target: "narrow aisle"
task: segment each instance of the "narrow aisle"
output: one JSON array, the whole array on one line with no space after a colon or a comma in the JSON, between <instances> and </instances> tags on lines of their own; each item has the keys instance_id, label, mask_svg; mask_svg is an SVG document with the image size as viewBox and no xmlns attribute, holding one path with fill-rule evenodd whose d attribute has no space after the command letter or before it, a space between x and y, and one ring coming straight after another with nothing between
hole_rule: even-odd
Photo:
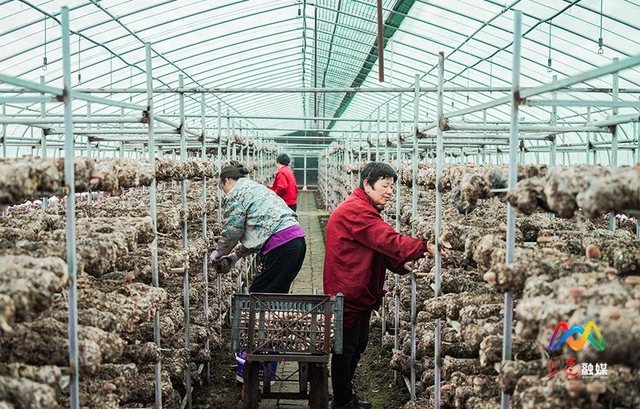
<instances>
[{"instance_id":1,"label":"narrow aisle","mask_svg":"<svg viewBox=\"0 0 640 409\"><path fill-rule=\"evenodd\" d=\"M318 293L322 293L322 274L325 248L318 216L326 213L317 209L316 203L313 190L312 191L300 192L298 198L298 215L300 223L306 233L307 254L302 268L292 285L291 293L302 294L311 294L315 288Z\"/></svg>"},{"instance_id":2,"label":"narrow aisle","mask_svg":"<svg viewBox=\"0 0 640 409\"><path fill-rule=\"evenodd\" d=\"M291 293L298 294L312 294L314 289L319 293L322 293L322 277L325 247L318 217L328 213L318 210L313 191L300 191L298 198L298 208L297 212L300 223L306 234L307 251L303 265L292 285ZM260 409L291 408L308 408L307 402L299 400L286 400L278 402L274 399L265 399L260 402ZM277 379L286 379L290 377L297 380L298 374L293 375L298 369L298 362L278 362ZM272 391L283 392L298 392L298 383L276 381L272 387Z\"/></svg>"}]
</instances>

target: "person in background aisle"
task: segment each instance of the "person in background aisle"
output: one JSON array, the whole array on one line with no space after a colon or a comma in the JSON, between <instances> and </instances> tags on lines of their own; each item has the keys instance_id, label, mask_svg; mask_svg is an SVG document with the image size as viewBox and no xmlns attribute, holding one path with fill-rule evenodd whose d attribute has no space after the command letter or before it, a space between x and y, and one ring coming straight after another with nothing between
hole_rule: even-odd
<instances>
[{"instance_id":1,"label":"person in background aisle","mask_svg":"<svg viewBox=\"0 0 640 409\"><path fill-rule=\"evenodd\" d=\"M297 183L293 171L289 168L290 160L289 156L286 154L281 154L276 159L278 170L275 177L274 184L268 188L272 190L285 201L286 204L295 212L297 208Z\"/></svg>"},{"instance_id":2,"label":"person in background aisle","mask_svg":"<svg viewBox=\"0 0 640 409\"><path fill-rule=\"evenodd\" d=\"M353 391L352 382L359 360L367 345L371 312L380 306L384 293L383 286L387 269L399 274L411 272L413 261L424 257L426 253L435 254L435 246L399 233L381 218L380 211L391 198L397 175L389 165L379 162L372 162L365 165L361 171L360 184L349 197L331 213L326 230L326 245L323 278L324 292L332 296L342 293L344 298L343 337L343 354L332 354L331 371L334 398L333 407L339 409L372 408L371 404L357 396Z\"/></svg>"},{"instance_id":3,"label":"person in background aisle","mask_svg":"<svg viewBox=\"0 0 640 409\"><path fill-rule=\"evenodd\" d=\"M301 268L306 252L305 233L296 218L295 214L276 194L260 184L246 177L249 172L239 162L231 161L231 165L221 168L219 184L225 194L222 203L224 213L223 228L216 250L211 253L210 262L216 263L224 257L229 259L232 269L239 259L250 254L259 252L257 273L249 289L251 293L257 292L272 293L288 293L292 283Z\"/></svg>"}]
</instances>

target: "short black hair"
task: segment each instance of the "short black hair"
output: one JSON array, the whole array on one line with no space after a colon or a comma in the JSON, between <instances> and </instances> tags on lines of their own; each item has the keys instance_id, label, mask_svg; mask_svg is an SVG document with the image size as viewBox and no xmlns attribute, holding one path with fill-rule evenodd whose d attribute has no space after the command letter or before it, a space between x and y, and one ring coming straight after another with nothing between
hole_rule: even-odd
<instances>
[{"instance_id":1,"label":"short black hair","mask_svg":"<svg viewBox=\"0 0 640 409\"><path fill-rule=\"evenodd\" d=\"M363 167L361 171L360 182L360 188L364 188L364 181L366 180L372 188L377 181L382 179L389 178L393 178L394 182L396 182L398 178L397 174L390 165L382 162L369 162Z\"/></svg>"},{"instance_id":2,"label":"short black hair","mask_svg":"<svg viewBox=\"0 0 640 409\"><path fill-rule=\"evenodd\" d=\"M228 166L223 167L220 173L220 180L224 183L228 179L237 180L246 176L249 172L242 164L236 161L232 160Z\"/></svg>"},{"instance_id":3,"label":"short black hair","mask_svg":"<svg viewBox=\"0 0 640 409\"><path fill-rule=\"evenodd\" d=\"M290 164L290 158L287 154L283 153L284 154L279 155L276 160L278 164L281 164L287 166Z\"/></svg>"}]
</instances>

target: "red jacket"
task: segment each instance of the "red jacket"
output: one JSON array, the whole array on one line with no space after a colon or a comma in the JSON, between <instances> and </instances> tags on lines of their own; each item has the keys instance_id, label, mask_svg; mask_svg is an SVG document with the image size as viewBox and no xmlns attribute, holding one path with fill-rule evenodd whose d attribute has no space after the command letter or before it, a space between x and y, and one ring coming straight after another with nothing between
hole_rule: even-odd
<instances>
[{"instance_id":1,"label":"red jacket","mask_svg":"<svg viewBox=\"0 0 640 409\"><path fill-rule=\"evenodd\" d=\"M402 267L405 262L421 258L427 250L426 242L399 234L387 223L382 220L380 213L362 189L357 187L349 198L335 209L329 218L326 230L326 244L323 279L324 293L333 296L339 293L344 294L344 327L348 328L354 325L363 314L378 307L382 301L386 268L401 275L408 272Z\"/></svg>"},{"instance_id":2,"label":"red jacket","mask_svg":"<svg viewBox=\"0 0 640 409\"><path fill-rule=\"evenodd\" d=\"M283 166L276 174L273 186L268 186L268 188L272 190L285 201L286 205L293 205L297 203L297 186L295 177L292 170L287 166Z\"/></svg>"}]
</instances>

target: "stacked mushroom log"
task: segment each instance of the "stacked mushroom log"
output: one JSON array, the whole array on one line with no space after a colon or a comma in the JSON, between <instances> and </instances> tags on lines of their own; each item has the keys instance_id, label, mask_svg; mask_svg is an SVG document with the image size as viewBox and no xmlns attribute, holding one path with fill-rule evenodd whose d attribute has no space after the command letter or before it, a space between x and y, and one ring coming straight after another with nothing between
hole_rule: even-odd
<instances>
[{"instance_id":1,"label":"stacked mushroom log","mask_svg":"<svg viewBox=\"0 0 640 409\"><path fill-rule=\"evenodd\" d=\"M191 181L188 191L193 207L180 213L180 194L168 183L158 183L158 218L163 234L157 235L149 214L149 196L147 190L136 186L148 186L159 173L164 181L171 179L214 177L213 167L208 163L160 161L155 170L144 162L132 160L75 158L76 190L80 192L90 189L101 192L92 203L78 202L76 215L80 404L86 408L146 407L154 404L154 370L156 361L162 360L163 407L178 408L185 392L184 373L188 364L194 367L211 356L203 347L208 337L213 347L219 345L221 331L217 319L220 303L227 310L234 284L230 275L222 279L222 295L210 290L211 315L205 317L203 303L205 295L202 263L206 253L215 245L214 235L220 230L216 223L216 187L209 184L207 203L202 203L201 182ZM69 405L68 338L67 334L68 306L67 285L65 200L53 197L47 210L31 206L9 207L7 216L0 219L0 345L0 406L13 408L62 407ZM27 158L1 161L0 202L7 205L44 195L65 194L64 169L60 160ZM190 279L192 349L184 349L184 313L182 295L183 276L174 274L176 268L188 268L190 261L193 269ZM151 286L151 243L157 238L161 287ZM158 350L154 342L153 316L159 310L163 351ZM190 248L182 250L181 229L183 220L190 220ZM209 236L202 238L201 216L208 213Z\"/></svg>"},{"instance_id":2,"label":"stacked mushroom log","mask_svg":"<svg viewBox=\"0 0 640 409\"><path fill-rule=\"evenodd\" d=\"M453 165L444 167L441 188L444 192L442 227L439 239L440 246L454 251L453 258L442 260L441 297L434 298L435 279L433 259L422 260L418 266L416 335L417 341L417 391L420 398L406 407L434 407L434 369L435 319L440 317L442 324L442 407L469 408L498 408L500 388L514 395L512 402L518 408L551 407L549 402L560 402L554 397L544 396L548 363L545 359L552 331L561 319L585 325L588 317L597 317L598 308L585 310L585 306L602 294L617 294L616 301L608 301L615 309L604 308L603 300L598 303L606 316L636 316L630 321L633 335L624 336L619 325L601 325L614 333L611 339L627 339L630 343L622 347L622 356L631 356L629 345L638 345L638 294L636 277L616 278L638 273L639 242L632 233L635 223L619 219L617 232L606 231L609 222L603 217L562 219L552 218L542 209L517 217L515 263L506 266L506 204L503 194L494 190L506 188L507 168L502 166ZM400 217L402 233L409 234L413 226L419 238L432 242L435 223L435 166L421 164L419 176L418 217L415 221L411 215L411 166L403 166L399 172L403 194L400 214L396 215L394 200L385 209L392 224ZM411 289L409 276L403 276L396 288L392 276L386 282L388 291L385 301L387 327L393 331L394 294L399 294L400 305L399 350L393 351L392 366L404 375L409 375ZM637 394L615 398L611 392L592 393L601 389L598 383L588 388L588 380L584 383L572 383L564 393L581 398L585 408L612 404L627 408L637 405ZM516 309L514 324L513 353L514 361L502 362L503 291L514 290ZM630 357L626 367L614 368L612 386L605 384L607 391L638 384L637 366ZM557 172L542 166L519 166L518 175L521 185ZM562 294L568 289L585 298L584 304ZM600 282L596 278L618 281L585 291L589 286ZM386 334L385 345L391 349L394 344L394 335ZM529 294L535 295L535 305L544 306L537 309L527 303ZM614 189L611 183L591 184ZM607 362L608 355L599 355L600 362ZM628 202L615 208L630 208ZM520 376L523 384L516 387ZM631 178L625 174L625 184ZM613 210L613 205L601 211Z\"/></svg>"},{"instance_id":3,"label":"stacked mushroom log","mask_svg":"<svg viewBox=\"0 0 640 409\"><path fill-rule=\"evenodd\" d=\"M541 230L538 249L516 257L516 262L510 265L496 264L487 275L491 285L501 291L507 289L523 295L515 310L517 322L516 335L548 351L553 333L560 322L582 327L576 337L590 340L576 352L564 346L551 353L549 358L541 362L506 361L499 365L501 389L513 394L513 403L519 407L551 408L570 400L581 408L640 407L638 346L640 338L640 243L630 231L628 219L617 218L615 231L605 230L603 215L608 212L623 213L640 210L638 191L640 184L640 166L613 169L596 166L552 167L545 177L521 180L508 195L508 199L519 211L529 214L540 208L555 212L558 217L590 218L590 222L556 231ZM602 338L587 324L593 320ZM560 374L552 375L552 369L560 369ZM553 367L561 360L560 368Z\"/></svg>"},{"instance_id":4,"label":"stacked mushroom log","mask_svg":"<svg viewBox=\"0 0 640 409\"><path fill-rule=\"evenodd\" d=\"M0 206L12 205L40 197L52 195L63 195L67 194L64 182L64 158L48 159L30 157L12 159L4 158L0 159ZM133 187L150 185L155 175L154 169L148 164L139 161L127 159L93 159L80 157L74 159L74 166L75 188L77 192L98 191L117 193L122 189Z\"/></svg>"},{"instance_id":5,"label":"stacked mushroom log","mask_svg":"<svg viewBox=\"0 0 640 409\"><path fill-rule=\"evenodd\" d=\"M267 184L271 183L277 170L275 161L278 151L276 147L258 143L256 139L249 139L237 134L227 136L223 137L220 148L220 156L226 159L222 164L223 167L229 164L229 160L232 158L241 163L250 173L250 177L257 182L263 184ZM187 155L194 158L202 156L202 148L188 148ZM206 155L216 161L214 157L218 155L218 148L206 148ZM229 150L226 143L229 143Z\"/></svg>"},{"instance_id":6,"label":"stacked mushroom log","mask_svg":"<svg viewBox=\"0 0 640 409\"><path fill-rule=\"evenodd\" d=\"M492 234L504 238L507 228L497 223L505 206L492 196L491 189L502 188L502 169L495 167L479 167L467 176L461 166L446 167L441 187L445 193L443 199L443 224L440 236L440 246L455 251L453 258L443 260L442 270L441 297L434 298L435 276L433 259L422 260L417 268L416 317L416 389L419 400L415 405L432 406L434 397L434 372L435 320L440 317L442 332L442 407L472 407L474 398L488 405L497 404L499 397L494 367L481 364L481 343L484 338L501 332L501 296L493 293L483 279L482 269L473 258L473 250L467 247L486 234ZM395 214L395 200L388 204L386 209L394 226L398 216L402 224L401 229L404 234L409 234L413 226L419 239L434 242L433 232L435 224L435 167L422 164L418 177L419 193L418 198L417 219L412 219L411 192L411 167L404 166L399 172L403 195L400 215ZM405 376L409 376L411 347L410 330L411 287L409 276L403 276L397 288L392 277L387 280L388 295L384 303L388 306L385 320L393 327L394 295L398 293L400 305L399 350L393 352L391 366ZM393 348L394 335L385 335L384 339L386 347ZM463 199L473 207L463 214L459 213ZM478 206L479 199L486 199L485 206ZM465 193L461 194L461 182L464 178ZM492 178L498 180L491 185Z\"/></svg>"},{"instance_id":7,"label":"stacked mushroom log","mask_svg":"<svg viewBox=\"0 0 640 409\"><path fill-rule=\"evenodd\" d=\"M353 180L349 174L345 173L344 165L340 162L346 153L344 147L335 147L328 152L324 159L327 167L326 171L322 172L320 178L320 190L322 194L328 193L327 201L335 207L347 198L353 188Z\"/></svg>"}]
</instances>

